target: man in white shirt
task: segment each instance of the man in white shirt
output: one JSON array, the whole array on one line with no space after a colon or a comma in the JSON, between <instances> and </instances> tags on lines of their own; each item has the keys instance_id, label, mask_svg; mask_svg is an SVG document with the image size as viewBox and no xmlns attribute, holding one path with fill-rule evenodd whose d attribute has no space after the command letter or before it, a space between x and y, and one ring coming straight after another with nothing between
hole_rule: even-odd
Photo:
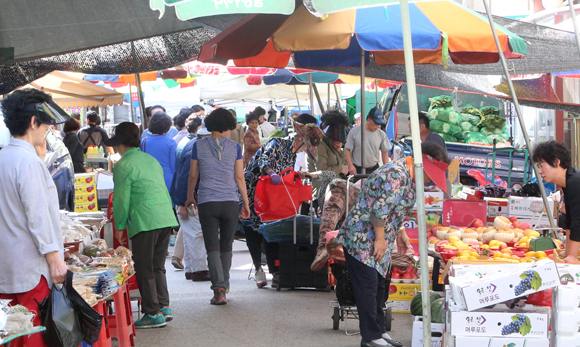
<instances>
[{"instance_id":1,"label":"man in white shirt","mask_svg":"<svg viewBox=\"0 0 580 347\"><path fill-rule=\"evenodd\" d=\"M263 143L267 142L268 137L276 128L271 124L267 121L265 119L266 110L263 108L259 106L252 112L259 116L260 127L261 133L261 138L266 139Z\"/></svg>"}]
</instances>

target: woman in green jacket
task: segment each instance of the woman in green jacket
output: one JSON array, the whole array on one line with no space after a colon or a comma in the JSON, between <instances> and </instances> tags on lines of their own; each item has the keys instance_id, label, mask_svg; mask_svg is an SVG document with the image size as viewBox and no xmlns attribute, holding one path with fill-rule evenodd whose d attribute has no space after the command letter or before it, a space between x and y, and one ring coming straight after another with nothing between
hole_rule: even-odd
<instances>
[{"instance_id":1,"label":"woman in green jacket","mask_svg":"<svg viewBox=\"0 0 580 347\"><path fill-rule=\"evenodd\" d=\"M106 146L116 146L122 157L114 166L114 191L113 206L115 227L117 231L116 238L123 244L123 233L126 228L132 241L133 259L135 264L136 276L142 299L142 304L145 315L135 323L135 328L151 328L164 327L172 318L166 279L165 260L168 248L171 229L178 226L172 207L171 200L166 187L162 168L158 161L150 155L142 152L138 148L140 144L139 128L133 123L123 122L116 127L114 136L106 142Z\"/></svg>"}]
</instances>

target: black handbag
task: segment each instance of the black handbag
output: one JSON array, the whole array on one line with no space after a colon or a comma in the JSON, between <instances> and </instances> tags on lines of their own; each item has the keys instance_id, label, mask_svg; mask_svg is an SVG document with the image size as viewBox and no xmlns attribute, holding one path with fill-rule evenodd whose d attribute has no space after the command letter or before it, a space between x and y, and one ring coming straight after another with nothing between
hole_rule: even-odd
<instances>
[{"instance_id":1,"label":"black handbag","mask_svg":"<svg viewBox=\"0 0 580 347\"><path fill-rule=\"evenodd\" d=\"M71 271L67 271L67 278L65 284L68 297L74 306L83 335L83 341L90 345L94 345L98 341L102 326L104 316L99 313L90 306L77 292L72 285L73 274Z\"/></svg>"},{"instance_id":2,"label":"black handbag","mask_svg":"<svg viewBox=\"0 0 580 347\"><path fill-rule=\"evenodd\" d=\"M67 294L66 285L61 285L54 284L50 294L39 305L41 324L47 328L42 334L45 343L50 347L78 347L83 339L83 334L75 309L74 305Z\"/></svg>"}]
</instances>

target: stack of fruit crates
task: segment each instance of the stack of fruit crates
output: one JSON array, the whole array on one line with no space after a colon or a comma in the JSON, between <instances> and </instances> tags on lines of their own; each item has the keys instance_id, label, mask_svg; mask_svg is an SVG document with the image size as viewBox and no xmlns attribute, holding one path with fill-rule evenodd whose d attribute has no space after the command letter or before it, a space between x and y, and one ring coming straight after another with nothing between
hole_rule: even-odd
<instances>
[{"instance_id":1,"label":"stack of fruit crates","mask_svg":"<svg viewBox=\"0 0 580 347\"><path fill-rule=\"evenodd\" d=\"M556 263L547 259L532 263L496 265L460 265L450 271L449 284L446 288L446 300L447 304L445 342L447 347L550 347L550 336L551 308L526 304L524 298L532 294L560 286L560 279ZM563 346L577 346L564 344Z\"/></svg>"},{"instance_id":2,"label":"stack of fruit crates","mask_svg":"<svg viewBox=\"0 0 580 347\"><path fill-rule=\"evenodd\" d=\"M75 212L93 212L98 211L97 192L96 188L97 186L96 179L97 175L96 171L91 173L79 174L75 174Z\"/></svg>"}]
</instances>

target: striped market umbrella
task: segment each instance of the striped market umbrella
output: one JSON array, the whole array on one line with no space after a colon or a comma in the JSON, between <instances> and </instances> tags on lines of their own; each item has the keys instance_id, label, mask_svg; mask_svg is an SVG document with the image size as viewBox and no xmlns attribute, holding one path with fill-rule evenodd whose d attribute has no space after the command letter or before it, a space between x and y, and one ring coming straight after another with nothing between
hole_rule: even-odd
<instances>
[{"instance_id":1,"label":"striped market umbrella","mask_svg":"<svg viewBox=\"0 0 580 347\"><path fill-rule=\"evenodd\" d=\"M226 30L203 46L198 60L221 62L233 58L236 66L286 68L292 54L296 66L307 68L342 67L361 67L361 50L365 52L365 65L369 63L371 53L377 65L404 65L400 5L396 3L379 6L347 10L329 14L321 18L313 15L302 5L290 16L256 14L249 16L231 29ZM448 64L449 58L456 64L479 64L499 62L499 56L487 18L453 1L440 0L409 4L414 59L416 64ZM508 58L524 57L528 50L525 40L496 24L503 53Z\"/></svg>"}]
</instances>

